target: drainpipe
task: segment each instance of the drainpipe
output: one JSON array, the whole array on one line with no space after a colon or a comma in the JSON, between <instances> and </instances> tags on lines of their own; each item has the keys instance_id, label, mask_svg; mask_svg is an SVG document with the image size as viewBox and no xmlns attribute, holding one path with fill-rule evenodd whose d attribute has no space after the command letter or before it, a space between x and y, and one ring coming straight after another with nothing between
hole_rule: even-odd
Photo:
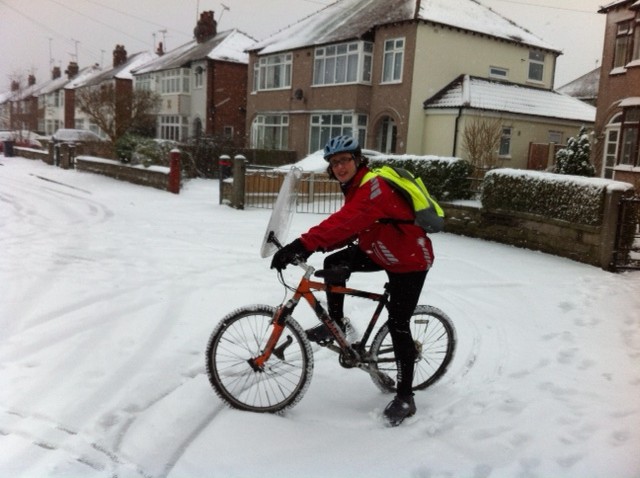
<instances>
[{"instance_id":1,"label":"drainpipe","mask_svg":"<svg viewBox=\"0 0 640 478\"><path fill-rule=\"evenodd\" d=\"M470 88L469 86L470 78L468 74L463 77L462 81L461 92L461 105L458 109L458 113L456 117L455 122L453 144L453 149L452 156L457 158L457 148L459 128L459 122L464 108L470 105Z\"/></svg>"},{"instance_id":2,"label":"drainpipe","mask_svg":"<svg viewBox=\"0 0 640 478\"><path fill-rule=\"evenodd\" d=\"M458 109L458 113L455 120L454 136L453 141L453 146L452 157L458 157L456 156L457 150L457 143L459 128L459 122L464 106L460 106Z\"/></svg>"}]
</instances>

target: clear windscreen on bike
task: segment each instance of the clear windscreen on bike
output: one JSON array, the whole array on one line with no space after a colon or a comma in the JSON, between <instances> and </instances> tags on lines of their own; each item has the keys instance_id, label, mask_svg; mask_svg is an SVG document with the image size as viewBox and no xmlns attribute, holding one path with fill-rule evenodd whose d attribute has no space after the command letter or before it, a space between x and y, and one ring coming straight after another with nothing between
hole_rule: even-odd
<instances>
[{"instance_id":1,"label":"clear windscreen on bike","mask_svg":"<svg viewBox=\"0 0 640 478\"><path fill-rule=\"evenodd\" d=\"M281 244L285 244L293 216L295 212L299 186L301 182L302 172L299 168L292 168L286 175L277 198L263 239L260 253L262 258L268 257L275 253L278 248L275 243L270 240L272 236Z\"/></svg>"}]
</instances>

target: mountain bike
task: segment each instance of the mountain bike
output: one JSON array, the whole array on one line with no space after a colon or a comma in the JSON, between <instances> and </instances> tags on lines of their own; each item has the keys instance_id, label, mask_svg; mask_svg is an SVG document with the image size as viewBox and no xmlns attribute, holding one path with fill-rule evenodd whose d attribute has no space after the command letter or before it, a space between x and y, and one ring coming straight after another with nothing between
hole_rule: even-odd
<instances>
[{"instance_id":1,"label":"mountain bike","mask_svg":"<svg viewBox=\"0 0 640 478\"><path fill-rule=\"evenodd\" d=\"M301 400L309 386L313 372L313 350L304 330L292 316L301 299L306 301L320 321L327 326L333 339L321 345L338 354L339 365L346 368L358 368L368 373L374 383L381 391L391 393L396 391L397 366L387 322L373 335L378 320L389 299L388 284L380 294L316 281L312 277L327 278L331 275L330 282L346 280L350 273L345 269L316 270L304 261L297 261L304 272L296 288L287 285L280 270L279 281L294 294L287 302L277 307L259 304L242 307L226 315L214 329L209 339L206 354L206 368L210 383L221 400L233 408L256 412L279 413L294 406ZM453 358L456 344L455 328L447 315L439 309L428 305L417 305L411 320L411 329L417 353L413 384L413 390L424 390L442 377ZM354 342L349 341L345 333L329 315L314 293L328 291L367 299L378 303L362 336Z\"/></svg>"}]
</instances>

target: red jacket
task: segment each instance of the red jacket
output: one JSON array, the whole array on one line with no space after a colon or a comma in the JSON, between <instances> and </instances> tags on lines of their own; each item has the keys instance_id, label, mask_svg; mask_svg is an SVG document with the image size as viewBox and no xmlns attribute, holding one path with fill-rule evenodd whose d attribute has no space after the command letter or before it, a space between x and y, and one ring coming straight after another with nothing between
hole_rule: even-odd
<instances>
[{"instance_id":1,"label":"red jacket","mask_svg":"<svg viewBox=\"0 0 640 478\"><path fill-rule=\"evenodd\" d=\"M342 247L357 238L359 247L377 264L386 270L399 273L426 270L431 267L434 257L431 241L420 227L410 223L386 223L377 221L387 218L412 221L415 217L413 210L406 200L381 178L376 176L361 185L362 178L370 170L363 166L357 172L353 179L343 187L345 194L345 203L343 207L316 226L312 228L301 236L302 244L310 251L328 251Z\"/></svg>"}]
</instances>

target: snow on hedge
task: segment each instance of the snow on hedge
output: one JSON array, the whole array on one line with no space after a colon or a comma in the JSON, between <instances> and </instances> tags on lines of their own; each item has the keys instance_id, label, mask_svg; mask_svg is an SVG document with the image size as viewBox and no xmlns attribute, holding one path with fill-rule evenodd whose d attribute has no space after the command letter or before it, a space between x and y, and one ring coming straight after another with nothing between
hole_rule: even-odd
<instances>
[{"instance_id":1,"label":"snow on hedge","mask_svg":"<svg viewBox=\"0 0 640 478\"><path fill-rule=\"evenodd\" d=\"M597 226L601 224L604 199L607 191L626 191L634 189L631 184L599 178L591 178L526 170L508 169L497 169L488 172L485 177L482 195L483 208L507 210L529 213L580 224Z\"/></svg>"}]
</instances>

